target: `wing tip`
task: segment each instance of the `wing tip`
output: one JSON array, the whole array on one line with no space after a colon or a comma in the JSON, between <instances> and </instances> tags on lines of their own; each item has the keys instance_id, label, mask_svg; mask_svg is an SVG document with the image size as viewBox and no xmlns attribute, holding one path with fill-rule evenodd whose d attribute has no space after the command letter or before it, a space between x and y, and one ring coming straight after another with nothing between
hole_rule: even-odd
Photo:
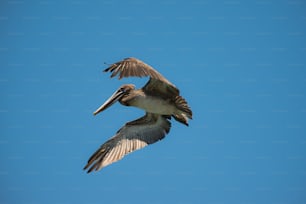
<instances>
[{"instance_id":1,"label":"wing tip","mask_svg":"<svg viewBox=\"0 0 306 204\"><path fill-rule=\"evenodd\" d=\"M93 164L89 163L82 169L85 171L87 170L86 174L87 173L88 174L94 171L96 171L100 170L97 166L97 164L96 163L92 165Z\"/></svg>"},{"instance_id":2,"label":"wing tip","mask_svg":"<svg viewBox=\"0 0 306 204\"><path fill-rule=\"evenodd\" d=\"M87 174L91 172L89 168L88 170L86 169L90 166L89 165L88 163L83 169L83 170L88 172L86 172Z\"/></svg>"}]
</instances>

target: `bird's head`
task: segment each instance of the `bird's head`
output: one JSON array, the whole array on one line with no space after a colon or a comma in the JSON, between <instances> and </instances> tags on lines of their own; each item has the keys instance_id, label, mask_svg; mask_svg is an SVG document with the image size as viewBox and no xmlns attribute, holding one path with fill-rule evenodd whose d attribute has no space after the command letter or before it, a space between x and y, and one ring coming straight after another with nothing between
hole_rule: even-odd
<instances>
[{"instance_id":1,"label":"bird's head","mask_svg":"<svg viewBox=\"0 0 306 204\"><path fill-rule=\"evenodd\" d=\"M124 84L126 85L122 85L119 89L115 91L111 97L102 105L93 113L95 115L101 112L106 109L112 105L116 102L118 101L120 102L124 96L126 96L133 90L135 90L135 86L132 84Z\"/></svg>"}]
</instances>

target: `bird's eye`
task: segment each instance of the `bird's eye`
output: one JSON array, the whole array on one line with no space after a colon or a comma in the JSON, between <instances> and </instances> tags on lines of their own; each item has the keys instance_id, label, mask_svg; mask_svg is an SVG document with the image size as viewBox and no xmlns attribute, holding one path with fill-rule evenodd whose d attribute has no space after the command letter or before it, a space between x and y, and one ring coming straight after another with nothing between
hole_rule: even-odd
<instances>
[{"instance_id":1,"label":"bird's eye","mask_svg":"<svg viewBox=\"0 0 306 204\"><path fill-rule=\"evenodd\" d=\"M125 88L120 88L120 91L124 93L126 92Z\"/></svg>"}]
</instances>

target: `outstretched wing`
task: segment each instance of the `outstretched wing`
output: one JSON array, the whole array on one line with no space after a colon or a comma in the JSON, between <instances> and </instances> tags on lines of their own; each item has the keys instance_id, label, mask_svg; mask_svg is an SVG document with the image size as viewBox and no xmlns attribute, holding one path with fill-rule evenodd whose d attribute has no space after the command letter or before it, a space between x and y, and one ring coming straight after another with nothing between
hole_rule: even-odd
<instances>
[{"instance_id":1,"label":"outstretched wing","mask_svg":"<svg viewBox=\"0 0 306 204\"><path fill-rule=\"evenodd\" d=\"M88 173L99 170L106 166L111 164L121 159L126 155L131 152L135 151L144 147L148 145L156 142L164 138L169 131L171 126L171 124L165 116L150 113L146 113L146 115L134 121L128 123L119 130L116 135L102 145L89 159L87 164L84 169L88 169Z\"/></svg>"},{"instance_id":2,"label":"outstretched wing","mask_svg":"<svg viewBox=\"0 0 306 204\"><path fill-rule=\"evenodd\" d=\"M111 66L104 70L104 72L112 72L111 77L113 77L119 74L119 79L123 78L124 77L142 77L149 76L150 78L149 82L142 88L156 94L163 95L170 97L174 96L179 95L179 90L170 82L158 72L149 65L136 58L126 58L123 60L115 63L111 65Z\"/></svg>"}]
</instances>

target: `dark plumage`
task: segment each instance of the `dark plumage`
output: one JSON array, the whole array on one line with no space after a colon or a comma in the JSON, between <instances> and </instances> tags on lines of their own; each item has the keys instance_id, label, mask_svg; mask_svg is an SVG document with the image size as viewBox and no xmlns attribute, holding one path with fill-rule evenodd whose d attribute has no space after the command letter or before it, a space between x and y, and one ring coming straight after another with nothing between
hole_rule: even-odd
<instances>
[{"instance_id":1,"label":"dark plumage","mask_svg":"<svg viewBox=\"0 0 306 204\"><path fill-rule=\"evenodd\" d=\"M146 111L145 116L125 124L116 134L116 135L103 144L90 158L84 169L88 169L88 173L94 170L98 170L108 165L121 159L127 154L131 152L163 139L170 130L171 124L169 120L172 117L183 124L188 125L188 119L192 119L192 112L184 98L179 95L179 90L171 83L159 73L150 66L135 58L128 58L113 64L103 71L107 72L111 72L111 78L119 74L119 79L132 76L141 77L149 76L150 78L144 87L136 90L134 85L130 84L123 85L101 106L93 113L95 115L106 109L117 101L126 106L134 106L142 109Z\"/></svg>"}]
</instances>

